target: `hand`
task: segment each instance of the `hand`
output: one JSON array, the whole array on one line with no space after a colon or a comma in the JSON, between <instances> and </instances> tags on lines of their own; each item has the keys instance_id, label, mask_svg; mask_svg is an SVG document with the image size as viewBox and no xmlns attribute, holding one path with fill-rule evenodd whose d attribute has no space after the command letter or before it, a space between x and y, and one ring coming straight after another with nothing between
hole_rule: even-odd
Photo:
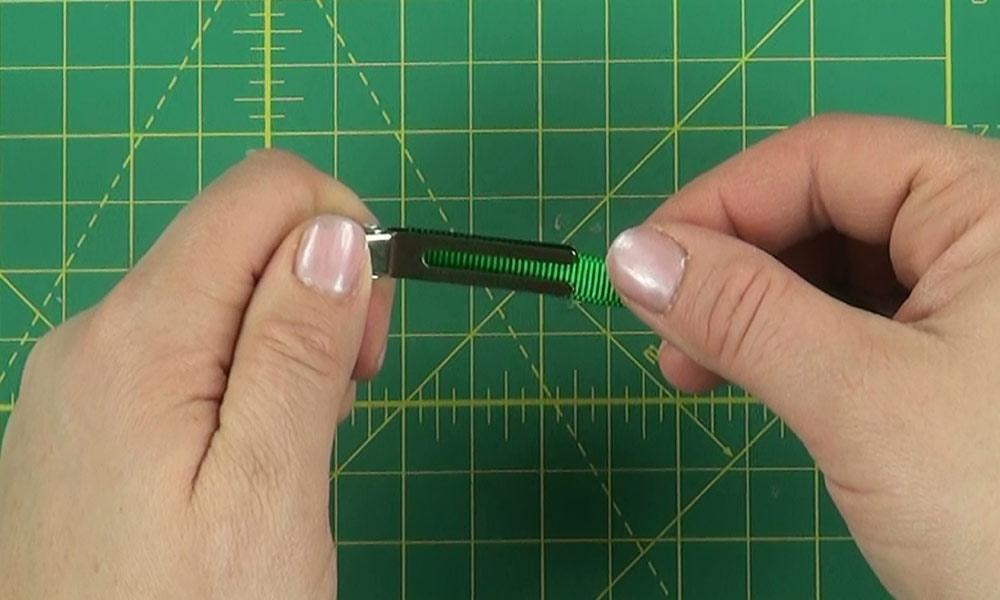
<instances>
[{"instance_id":1,"label":"hand","mask_svg":"<svg viewBox=\"0 0 1000 600\"><path fill-rule=\"evenodd\" d=\"M863 117L822 117L775 135L689 184L640 226L618 237L607 257L612 278L630 308L664 339L659 358L664 375L681 388L698 390L718 384L718 375L742 385L768 405L798 434L825 474L827 486L859 546L890 592L902 599L980 599L1000 597L1000 402L995 391L1000 379L1000 147L996 143L928 125ZM840 288L871 310L852 307L820 290Z\"/></svg>"},{"instance_id":2,"label":"hand","mask_svg":"<svg viewBox=\"0 0 1000 600\"><path fill-rule=\"evenodd\" d=\"M0 466L0 598L331 598L335 592L336 570L328 517L329 463L335 426L352 404L355 379L372 375L381 366L393 289L390 282L373 283L361 222L374 219L350 191L289 155L261 151L234 168L187 206L144 258L96 307L72 318L39 341L25 367L20 396L4 437Z\"/></svg>"}]
</instances>

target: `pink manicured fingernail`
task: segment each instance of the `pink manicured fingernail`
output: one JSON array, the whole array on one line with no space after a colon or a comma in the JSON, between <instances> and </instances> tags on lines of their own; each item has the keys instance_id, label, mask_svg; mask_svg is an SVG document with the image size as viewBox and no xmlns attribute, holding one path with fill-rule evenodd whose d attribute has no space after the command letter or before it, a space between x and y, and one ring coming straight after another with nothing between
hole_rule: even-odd
<instances>
[{"instance_id":1,"label":"pink manicured fingernail","mask_svg":"<svg viewBox=\"0 0 1000 600\"><path fill-rule=\"evenodd\" d=\"M326 293L336 296L348 295L356 286L367 250L364 231L357 223L347 218L335 215L323 215L315 218L302 235L295 267L296 276L305 284Z\"/></svg>"},{"instance_id":2,"label":"pink manicured fingernail","mask_svg":"<svg viewBox=\"0 0 1000 600\"><path fill-rule=\"evenodd\" d=\"M620 294L629 301L650 312L662 312L670 308L683 276L688 257L686 251L673 239L649 226L641 226L626 231L619 235L611 246L606 260L612 282Z\"/></svg>"}]
</instances>

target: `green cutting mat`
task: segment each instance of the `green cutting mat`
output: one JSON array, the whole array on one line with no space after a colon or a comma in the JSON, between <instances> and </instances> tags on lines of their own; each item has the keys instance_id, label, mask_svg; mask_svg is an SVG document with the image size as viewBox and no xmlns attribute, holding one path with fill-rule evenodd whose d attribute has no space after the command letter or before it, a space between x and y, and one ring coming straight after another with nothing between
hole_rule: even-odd
<instances>
[{"instance_id":1,"label":"green cutting mat","mask_svg":"<svg viewBox=\"0 0 1000 600\"><path fill-rule=\"evenodd\" d=\"M251 148L268 145L294 150L339 177L365 197L384 222L569 241L586 250L601 253L616 232L639 221L679 186L740 149L815 112L841 109L902 114L993 135L1000 118L1000 0L195 0L83 1L0 3L0 427L14 405L25 354L46 328L98 300L143 252L188 199ZM723 388L709 398L678 398L656 373L654 339L630 315L507 293L410 284L402 286L383 374L366 389L339 435L333 468L331 514L340 553L342 599L364 598L865 598L885 595L855 548L806 452L781 423L737 389Z\"/></svg>"}]
</instances>

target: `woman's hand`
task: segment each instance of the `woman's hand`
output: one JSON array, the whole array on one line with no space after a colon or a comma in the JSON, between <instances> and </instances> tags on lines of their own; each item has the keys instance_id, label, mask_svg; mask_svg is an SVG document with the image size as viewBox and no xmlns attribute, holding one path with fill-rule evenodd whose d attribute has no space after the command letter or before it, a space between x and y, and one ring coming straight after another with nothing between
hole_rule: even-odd
<instances>
[{"instance_id":1,"label":"woman's hand","mask_svg":"<svg viewBox=\"0 0 1000 600\"><path fill-rule=\"evenodd\" d=\"M143 259L100 304L55 329L38 343L26 364L19 401L6 430L0 464L0 598L331 598L335 591L336 571L328 518L329 464L335 426L352 404L355 380L377 372L384 350L392 292L391 282L372 285L367 247L359 223L373 220L361 202L348 190L292 156L269 152L254 154L209 187L188 206Z\"/></svg>"},{"instance_id":2,"label":"woman's hand","mask_svg":"<svg viewBox=\"0 0 1000 600\"><path fill-rule=\"evenodd\" d=\"M878 118L821 117L776 135L689 184L639 227L618 237L607 257L613 280L630 308L664 338L659 361L666 378L691 391L714 386L720 375L743 386L767 403L802 439L825 474L828 488L863 552L890 591L902 599L980 599L1000 597L1000 301L1000 144L932 126ZM847 293L871 311L848 306L820 289Z\"/></svg>"}]
</instances>

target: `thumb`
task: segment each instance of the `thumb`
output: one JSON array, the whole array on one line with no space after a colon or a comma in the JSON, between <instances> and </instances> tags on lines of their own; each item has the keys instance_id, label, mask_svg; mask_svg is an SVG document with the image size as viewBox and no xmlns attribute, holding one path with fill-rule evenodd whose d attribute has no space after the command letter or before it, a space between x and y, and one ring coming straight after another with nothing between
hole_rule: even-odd
<instances>
[{"instance_id":1,"label":"thumb","mask_svg":"<svg viewBox=\"0 0 1000 600\"><path fill-rule=\"evenodd\" d=\"M810 424L822 422L824 414L834 418L844 408L840 403L855 395L847 387L862 384L867 372L878 365L873 358L885 356L895 323L849 306L819 291L765 252L736 238L709 229L681 223L643 224L620 235L612 245L607 258L610 278L630 309L669 343L702 366L739 385L766 402L801 435L807 436Z\"/></svg>"},{"instance_id":2,"label":"thumb","mask_svg":"<svg viewBox=\"0 0 1000 600\"><path fill-rule=\"evenodd\" d=\"M265 480L250 482L301 491L303 485L316 494L327 493L330 454L339 413L353 387L351 379L363 339L371 287L370 263L363 229L351 219L334 215L321 215L300 227L286 238L268 264L247 309L236 346L228 385L219 413L219 426L208 452L220 449L230 459L263 472L252 474Z\"/></svg>"}]
</instances>

